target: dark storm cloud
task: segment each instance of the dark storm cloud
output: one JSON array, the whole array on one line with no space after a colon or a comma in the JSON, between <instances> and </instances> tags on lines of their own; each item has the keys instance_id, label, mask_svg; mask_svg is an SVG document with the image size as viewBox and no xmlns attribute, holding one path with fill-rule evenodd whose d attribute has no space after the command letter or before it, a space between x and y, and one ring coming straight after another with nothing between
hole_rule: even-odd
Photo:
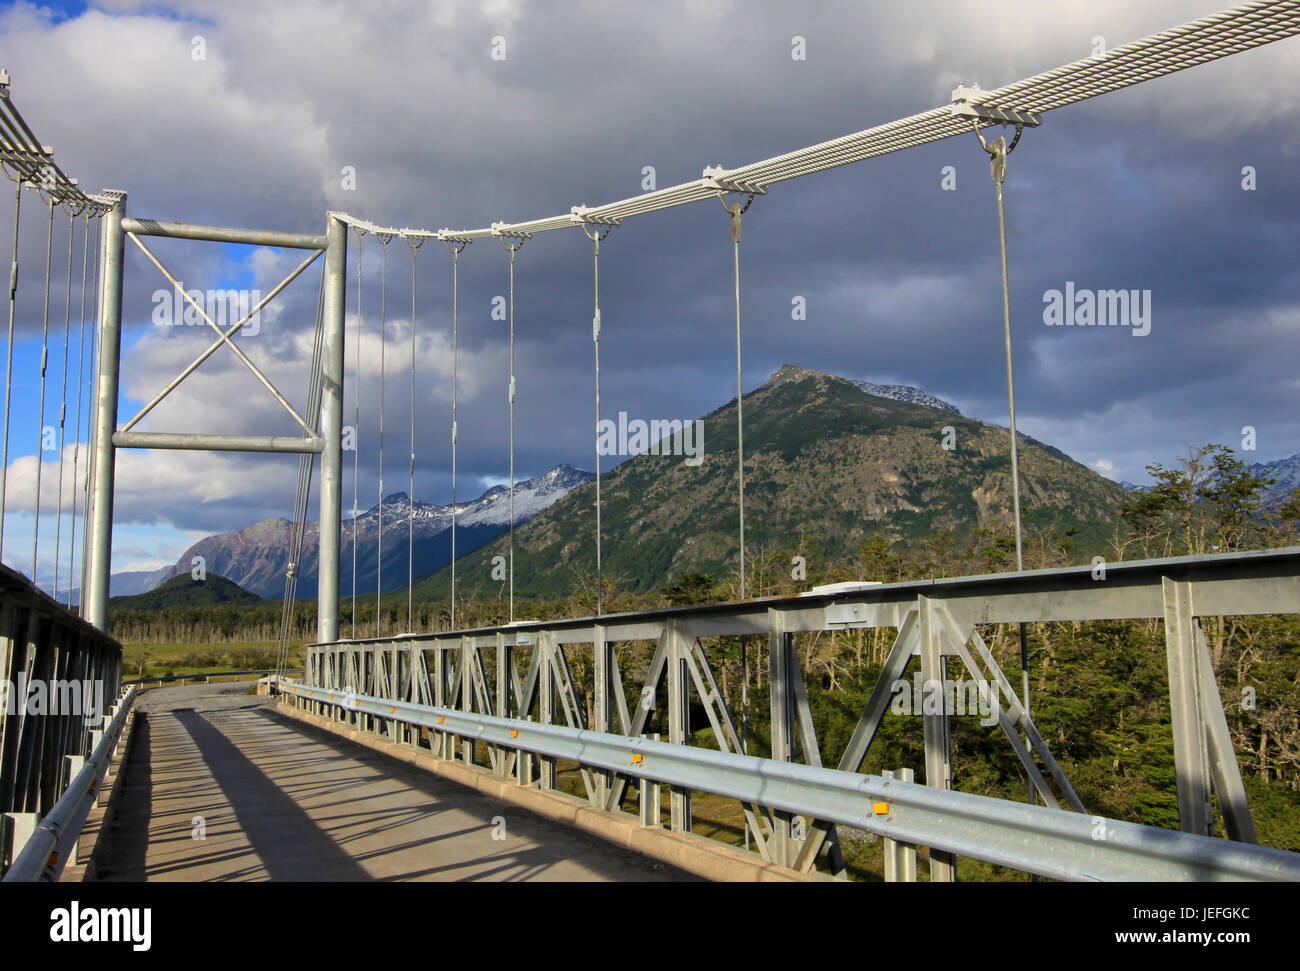
<instances>
[{"instance_id":1,"label":"dark storm cloud","mask_svg":"<svg viewBox=\"0 0 1300 971\"><path fill-rule=\"evenodd\" d=\"M697 178L705 165L735 166L945 103L957 82L996 86L1088 55L1097 35L1113 46L1212 11L1204 3L1110 4L914 4L904 8L845 3L519 4L269 5L177 3L170 18L129 3L52 26L30 7L11 7L0 24L18 103L82 181L127 189L133 215L320 232L328 208L399 226L471 228L559 213L637 194L647 164L661 187ZM1007 197L1018 403L1023 430L1131 480L1149 460L1169 461L1185 442L1231 441L1245 423L1258 427L1262 459L1300 451L1290 364L1297 349L1297 40L1051 114L1011 155ZM746 389L786 362L922 387L987 420L1006 420L996 209L986 158L972 135L773 187L745 216L742 255ZM716 203L631 219L601 247L603 414L685 418L709 412L736 393L728 218ZM592 467L591 244L572 230L531 239L517 256L518 468L526 476L563 462ZM230 528L290 509L294 465L282 459L161 455L124 458L121 515L200 529ZM461 258L460 496L506 474L505 324L489 318L492 297L506 294L506 255L495 240L479 240ZM450 257L434 242L418 251L417 496L438 502L448 498ZM200 423L211 430L293 433L293 425L223 349L145 427ZM126 275L132 347L123 370L128 395L147 398L207 343L206 328L161 333L147 324L158 273L133 252ZM384 491L406 490L409 423L409 252L399 240L390 245ZM241 344L301 409L319 275L314 267L279 302L281 315ZM1152 291L1152 332L1044 327L1043 293L1066 285ZM367 236L362 299L367 348L361 392L361 507L377 497L379 245ZM265 293L294 263L162 240L156 250L187 283L250 274ZM791 36L807 38L808 61L791 60ZM1258 190L1241 191L1242 166L1256 167ZM506 37L506 61L488 57L493 35ZM806 298L808 320L791 320L792 297ZM941 169L955 166L957 191L941 190ZM357 295L348 291L348 341L353 339ZM342 167L355 167L356 190L342 189ZM205 38L206 61L191 57L194 36Z\"/></svg>"}]
</instances>

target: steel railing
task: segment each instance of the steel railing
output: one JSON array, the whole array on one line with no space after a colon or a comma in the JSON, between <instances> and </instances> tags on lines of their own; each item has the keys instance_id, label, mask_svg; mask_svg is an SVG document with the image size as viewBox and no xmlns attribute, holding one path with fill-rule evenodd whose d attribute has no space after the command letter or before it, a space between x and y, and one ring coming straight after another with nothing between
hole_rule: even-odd
<instances>
[{"instance_id":1,"label":"steel railing","mask_svg":"<svg viewBox=\"0 0 1300 971\"><path fill-rule=\"evenodd\" d=\"M48 814L44 816L5 874L3 882L57 881L73 850L98 795L101 783L111 761L138 689L132 686L125 691L110 715L105 716L107 724L90 757Z\"/></svg>"}]
</instances>

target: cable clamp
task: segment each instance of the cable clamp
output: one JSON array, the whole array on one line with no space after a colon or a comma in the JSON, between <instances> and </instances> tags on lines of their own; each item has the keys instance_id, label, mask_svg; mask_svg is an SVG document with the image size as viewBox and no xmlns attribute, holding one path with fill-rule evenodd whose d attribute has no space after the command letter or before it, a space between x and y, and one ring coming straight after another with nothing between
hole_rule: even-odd
<instances>
[{"instance_id":1,"label":"cable clamp","mask_svg":"<svg viewBox=\"0 0 1300 971\"><path fill-rule=\"evenodd\" d=\"M751 196L766 194L766 188L756 183L747 183L725 177L727 171L720 166L713 166L704 168L702 178L707 187L715 189L722 193L745 193Z\"/></svg>"},{"instance_id":2,"label":"cable clamp","mask_svg":"<svg viewBox=\"0 0 1300 971\"><path fill-rule=\"evenodd\" d=\"M960 86L952 91L952 104L948 107L953 116L969 117L986 124L1013 124L1026 127L1036 127L1042 124L1042 113L997 106L987 103L987 99L997 92L982 90L977 84L970 87Z\"/></svg>"}]
</instances>

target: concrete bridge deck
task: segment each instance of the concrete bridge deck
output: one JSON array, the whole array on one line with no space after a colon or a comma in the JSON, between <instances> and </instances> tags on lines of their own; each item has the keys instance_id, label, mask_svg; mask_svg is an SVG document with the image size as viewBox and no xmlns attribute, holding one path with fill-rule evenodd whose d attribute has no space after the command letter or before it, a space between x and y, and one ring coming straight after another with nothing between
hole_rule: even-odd
<instances>
[{"instance_id":1,"label":"concrete bridge deck","mask_svg":"<svg viewBox=\"0 0 1300 971\"><path fill-rule=\"evenodd\" d=\"M367 880L600 881L694 880L686 873L402 763L278 713L244 683L177 687L146 692L138 701L139 722L124 773L107 852L97 868L100 880L155 881L363 881Z\"/></svg>"}]
</instances>

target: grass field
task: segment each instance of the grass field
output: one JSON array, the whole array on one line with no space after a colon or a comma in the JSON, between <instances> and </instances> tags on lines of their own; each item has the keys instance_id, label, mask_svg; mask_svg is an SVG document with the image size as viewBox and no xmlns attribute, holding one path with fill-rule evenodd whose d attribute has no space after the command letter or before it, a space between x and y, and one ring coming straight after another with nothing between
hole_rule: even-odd
<instances>
[{"instance_id":1,"label":"grass field","mask_svg":"<svg viewBox=\"0 0 1300 971\"><path fill-rule=\"evenodd\" d=\"M128 680L140 678L197 675L219 671L275 668L278 646L275 641L249 641L215 644L194 642L161 644L131 645L123 647L123 678ZM291 650L288 667L301 669L307 649L300 645Z\"/></svg>"}]
</instances>

